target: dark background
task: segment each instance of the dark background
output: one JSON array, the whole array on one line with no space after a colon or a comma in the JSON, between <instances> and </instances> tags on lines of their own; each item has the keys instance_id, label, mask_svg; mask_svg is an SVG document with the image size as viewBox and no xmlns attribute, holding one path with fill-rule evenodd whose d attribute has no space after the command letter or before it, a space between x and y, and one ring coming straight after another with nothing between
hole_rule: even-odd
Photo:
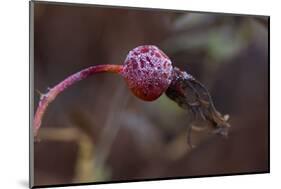
<instances>
[{"instance_id":1,"label":"dark background","mask_svg":"<svg viewBox=\"0 0 281 189\"><path fill-rule=\"evenodd\" d=\"M48 4L36 2L34 8L34 89L43 93L71 74L92 65L105 64L122 64L129 50L139 45L150 44L158 46L170 57L174 65L191 74L203 83L209 89L217 108L221 113L230 115L231 130L227 139L198 130L192 131L192 141L197 147L191 150L187 144L187 130L191 117L164 95L154 102L145 102L134 97L121 77L113 74L98 74L71 87L61 94L57 98L49 107L43 120L40 135L41 141L34 144L34 173L35 185L64 184L103 181L111 181L207 175L265 172L269 171L268 142L269 121L268 114L268 17L168 11L147 9L133 9L89 6ZM39 100L39 94L34 90L35 110Z\"/></svg>"}]
</instances>

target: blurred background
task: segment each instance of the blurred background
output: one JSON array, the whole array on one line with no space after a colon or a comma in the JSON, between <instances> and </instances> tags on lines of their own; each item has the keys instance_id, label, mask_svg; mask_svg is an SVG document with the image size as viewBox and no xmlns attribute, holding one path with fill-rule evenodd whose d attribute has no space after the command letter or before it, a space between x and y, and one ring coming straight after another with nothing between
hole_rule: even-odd
<instances>
[{"instance_id":1,"label":"blurred background","mask_svg":"<svg viewBox=\"0 0 281 189\"><path fill-rule=\"evenodd\" d=\"M128 51L139 45L149 44L158 46L170 57L174 65L191 74L200 81L209 89L218 110L223 114L229 114L231 127L228 139L200 130L195 130L191 132L192 142L197 147L191 150L187 143L187 130L192 118L175 103L163 95L155 102L144 102L133 96L120 76L112 74L98 74L78 83L60 94L49 107L44 117L39 136L42 141L34 143L34 185L63 184L93 182L118 181L228 174L264 172L269 171L268 136L269 127L268 74L268 17L185 12L160 10L87 6L34 2L34 108L37 108L40 96L36 91L43 93L71 74L92 65L105 64L123 64Z\"/></svg>"}]
</instances>

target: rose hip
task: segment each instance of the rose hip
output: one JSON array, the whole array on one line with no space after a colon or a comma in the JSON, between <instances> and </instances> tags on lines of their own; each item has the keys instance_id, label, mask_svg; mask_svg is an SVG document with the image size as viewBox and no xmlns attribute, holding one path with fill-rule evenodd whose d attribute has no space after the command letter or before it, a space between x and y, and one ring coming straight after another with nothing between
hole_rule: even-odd
<instances>
[{"instance_id":1,"label":"rose hip","mask_svg":"<svg viewBox=\"0 0 281 189\"><path fill-rule=\"evenodd\" d=\"M40 128L43 116L48 106L56 97L60 93L70 86L79 81L87 78L95 73L108 72L120 74L124 78L132 92L138 97L143 100L150 101L154 100L161 96L169 86L171 82L172 69L172 64L170 59L160 49L155 46L151 45L145 45L137 47L130 51L125 60L124 65L102 65L92 66L82 70L68 77L64 80L48 91L48 93L41 95L38 107L35 114L33 122L33 130L34 136L37 136L39 128Z\"/></svg>"},{"instance_id":2,"label":"rose hip","mask_svg":"<svg viewBox=\"0 0 281 189\"><path fill-rule=\"evenodd\" d=\"M123 69L121 73L128 85L128 86L136 96L143 100L152 101L158 98L168 88L171 82L172 66L171 60L161 50L155 46L151 45L141 46L137 47L130 51L124 63Z\"/></svg>"},{"instance_id":3,"label":"rose hip","mask_svg":"<svg viewBox=\"0 0 281 189\"><path fill-rule=\"evenodd\" d=\"M36 137L40 128L43 116L48 106L56 97L60 93L75 83L88 77L96 73L106 72L117 73L123 77L133 94L139 98L146 101L151 101L155 100L165 92L167 96L176 102L182 107L190 110L196 115L200 115L205 120L209 120L217 128L216 133L227 135L227 131L230 126L227 121L228 121L229 116L220 114L215 108L208 91L202 84L193 77L185 72L177 68L173 68L172 63L168 56L157 47L153 45L144 45L135 48L129 52L124 62L124 65L108 65L110 64L92 66L82 70L70 76L52 88L45 94L41 95L38 107L35 114L33 122L33 133Z\"/></svg>"}]
</instances>

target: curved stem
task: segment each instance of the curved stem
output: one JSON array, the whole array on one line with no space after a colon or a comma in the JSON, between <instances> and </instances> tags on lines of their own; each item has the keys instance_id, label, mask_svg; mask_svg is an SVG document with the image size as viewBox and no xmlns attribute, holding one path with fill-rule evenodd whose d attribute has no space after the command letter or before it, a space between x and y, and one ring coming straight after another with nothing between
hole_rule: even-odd
<instances>
[{"instance_id":1,"label":"curved stem","mask_svg":"<svg viewBox=\"0 0 281 189\"><path fill-rule=\"evenodd\" d=\"M43 116L49 104L55 99L57 95L72 85L81 80L85 79L90 76L96 73L107 72L114 73L118 73L118 74L122 71L123 67L122 65L98 65L96 66L92 66L82 70L74 74L73 74L62 81L48 91L48 93L41 95L40 99L39 104L36 111L33 122L33 131L34 137L36 137L38 133L39 128L40 128Z\"/></svg>"}]
</instances>

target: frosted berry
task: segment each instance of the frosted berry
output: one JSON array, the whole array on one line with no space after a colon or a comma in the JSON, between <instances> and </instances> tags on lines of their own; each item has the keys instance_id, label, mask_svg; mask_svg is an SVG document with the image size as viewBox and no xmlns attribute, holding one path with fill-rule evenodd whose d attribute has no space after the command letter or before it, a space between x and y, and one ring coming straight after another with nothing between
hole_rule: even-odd
<instances>
[{"instance_id":1,"label":"frosted berry","mask_svg":"<svg viewBox=\"0 0 281 189\"><path fill-rule=\"evenodd\" d=\"M71 86L79 81L83 80L97 73L105 72L116 73L122 75L129 87L136 96L144 100L148 101L152 101L156 99L160 96L166 91L170 84L172 79L172 67L171 60L159 49L155 46L151 45L143 45L145 46L140 46L130 51L125 60L124 65L105 64L101 65L97 65L91 66L73 74L69 76L49 90L47 93L41 96L39 104L34 116L33 125L33 130L34 136L37 136L42 120L44 114L48 106L56 97L59 94Z\"/></svg>"},{"instance_id":2,"label":"frosted berry","mask_svg":"<svg viewBox=\"0 0 281 189\"><path fill-rule=\"evenodd\" d=\"M152 101L156 99L162 95L166 90L169 86L171 82L172 68L173 70L171 61L165 53L155 46L151 45L140 46L135 48L129 52L125 60L122 72L121 73L127 82L128 86L135 95L143 100Z\"/></svg>"},{"instance_id":3,"label":"frosted berry","mask_svg":"<svg viewBox=\"0 0 281 189\"><path fill-rule=\"evenodd\" d=\"M141 99L148 101L152 101L158 98L165 92L167 96L176 102L182 107L192 111L196 118L198 113L200 114L203 119L211 121L214 125L216 129L215 133L226 135L230 126L227 121L229 116L228 115L222 116L215 108L208 91L201 83L185 72L184 72L177 68L173 68L171 61L160 49L152 45L143 45L135 48L129 52L125 60L124 65L107 64L90 66L69 76L50 89L46 94L42 94L34 116L33 125L33 133L36 138L42 122L43 116L49 104L62 92L79 81L83 80L95 74L104 72L120 74L124 79L134 94ZM192 103L190 100L192 97Z\"/></svg>"}]
</instances>

